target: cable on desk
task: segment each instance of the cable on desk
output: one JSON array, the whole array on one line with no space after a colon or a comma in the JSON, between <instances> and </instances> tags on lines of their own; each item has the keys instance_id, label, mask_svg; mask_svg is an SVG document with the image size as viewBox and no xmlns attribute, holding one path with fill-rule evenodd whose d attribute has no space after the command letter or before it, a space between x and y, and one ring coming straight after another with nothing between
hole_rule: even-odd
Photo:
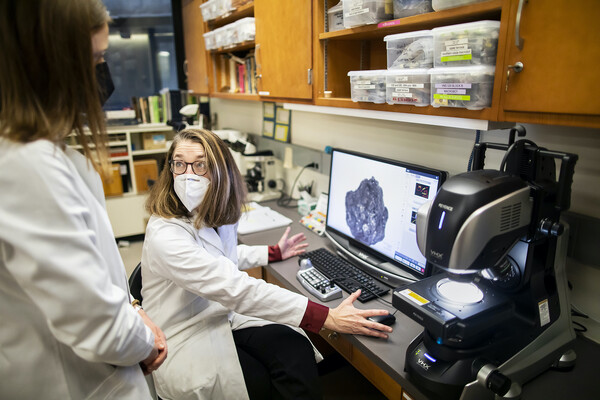
<instances>
[{"instance_id":1,"label":"cable on desk","mask_svg":"<svg viewBox=\"0 0 600 400\"><path fill-rule=\"evenodd\" d=\"M290 206L290 203L295 200L295 201L299 200L293 198L292 195L295 187L300 176L306 168L317 168L318 164L313 162L306 165L302 168L296 177L293 184L290 189L290 195L286 194L284 190L282 190L282 195L277 201L277 205L281 207L292 208L296 207L296 205Z\"/></svg>"}]
</instances>

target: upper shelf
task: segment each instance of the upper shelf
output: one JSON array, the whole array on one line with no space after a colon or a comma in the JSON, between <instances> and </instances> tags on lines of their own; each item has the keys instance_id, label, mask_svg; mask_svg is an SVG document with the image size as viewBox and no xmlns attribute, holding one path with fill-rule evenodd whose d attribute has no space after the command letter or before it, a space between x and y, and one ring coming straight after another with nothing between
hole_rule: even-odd
<instances>
[{"instance_id":1,"label":"upper shelf","mask_svg":"<svg viewBox=\"0 0 600 400\"><path fill-rule=\"evenodd\" d=\"M320 40L330 39L337 40L377 39L386 35L432 28L436 27L485 19L499 20L500 18L503 0L493 0L485 2L472 4L466 6L422 14L384 22L379 24L369 25L318 34Z\"/></svg>"}]
</instances>

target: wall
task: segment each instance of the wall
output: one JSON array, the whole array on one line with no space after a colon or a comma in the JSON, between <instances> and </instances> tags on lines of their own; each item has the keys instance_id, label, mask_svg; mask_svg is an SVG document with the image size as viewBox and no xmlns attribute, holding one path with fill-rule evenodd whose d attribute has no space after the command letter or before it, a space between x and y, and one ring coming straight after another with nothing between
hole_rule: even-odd
<instances>
[{"instance_id":1,"label":"wall","mask_svg":"<svg viewBox=\"0 0 600 400\"><path fill-rule=\"evenodd\" d=\"M292 143L321 151L328 145L393 158L446 170L452 174L466 171L469 158L475 137L475 131L414 124L292 111ZM571 211L600 219L600 167L600 130L539 125L525 125L527 132L527 138L548 149L574 153L579 155L572 190ZM220 129L228 127L252 133L260 133L262 128L262 103L232 100L211 99L211 111L218 113L218 124ZM481 140L506 143L508 130L482 132ZM500 152L488 151L488 160L485 165L497 169L501 156ZM308 169L305 173L307 179L311 178L311 173ZM326 187L319 187L319 191L327 191ZM315 178L319 183L324 181L320 178Z\"/></svg>"},{"instance_id":2,"label":"wall","mask_svg":"<svg viewBox=\"0 0 600 400\"><path fill-rule=\"evenodd\" d=\"M393 158L446 170L452 174L466 171L469 158L475 137L475 131L395 122L292 111L292 144L322 151L328 145ZM572 304L589 315L589 319L574 318L578 322L584 324L588 330L584 335L600 343L600 293L597 288L600 277L599 257L595 252L600 231L597 220L600 216L600 137L600 129L591 129L536 125L526 125L527 138L548 149L573 153L579 156L572 188L571 210L592 221L582 230L571 222L570 257L567 267L568 276L573 288L571 294ZM211 99L211 110L217 113L219 129L227 127L251 133L260 133L262 129L262 103L231 100ZM306 169L299 182L308 184L312 179L316 184L317 193L328 191L328 176ZM508 130L483 132L480 140L506 143ZM497 169L503 154L489 149L485 165ZM286 182L289 186L301 169L285 171ZM578 229L580 234L573 235Z\"/></svg>"}]
</instances>

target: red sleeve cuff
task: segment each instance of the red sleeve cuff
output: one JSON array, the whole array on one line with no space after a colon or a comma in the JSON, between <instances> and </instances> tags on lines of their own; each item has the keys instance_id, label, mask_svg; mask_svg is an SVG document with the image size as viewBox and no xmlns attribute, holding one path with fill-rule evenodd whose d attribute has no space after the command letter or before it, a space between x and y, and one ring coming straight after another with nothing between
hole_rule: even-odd
<instances>
[{"instance_id":1,"label":"red sleeve cuff","mask_svg":"<svg viewBox=\"0 0 600 400\"><path fill-rule=\"evenodd\" d=\"M281 261L282 259L281 251L279 245L276 245L272 246L268 246L268 262L270 262Z\"/></svg>"},{"instance_id":2,"label":"red sleeve cuff","mask_svg":"<svg viewBox=\"0 0 600 400\"><path fill-rule=\"evenodd\" d=\"M300 327L314 333L319 333L324 324L329 312L329 308L320 304L313 302L309 300L305 313L301 322Z\"/></svg>"}]
</instances>

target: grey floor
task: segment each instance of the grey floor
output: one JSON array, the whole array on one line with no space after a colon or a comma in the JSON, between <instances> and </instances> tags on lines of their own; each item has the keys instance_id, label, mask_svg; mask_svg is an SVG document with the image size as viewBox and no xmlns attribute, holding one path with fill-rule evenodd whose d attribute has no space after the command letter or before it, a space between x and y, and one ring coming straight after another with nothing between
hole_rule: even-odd
<instances>
[{"instance_id":1,"label":"grey floor","mask_svg":"<svg viewBox=\"0 0 600 400\"><path fill-rule=\"evenodd\" d=\"M385 399L385 397L365 378L351 365L340 356L336 354L332 354L325 359L320 365L320 373L324 400L374 400ZM119 241L119 250L125 266L128 277L141 259L142 245L143 241Z\"/></svg>"}]
</instances>

